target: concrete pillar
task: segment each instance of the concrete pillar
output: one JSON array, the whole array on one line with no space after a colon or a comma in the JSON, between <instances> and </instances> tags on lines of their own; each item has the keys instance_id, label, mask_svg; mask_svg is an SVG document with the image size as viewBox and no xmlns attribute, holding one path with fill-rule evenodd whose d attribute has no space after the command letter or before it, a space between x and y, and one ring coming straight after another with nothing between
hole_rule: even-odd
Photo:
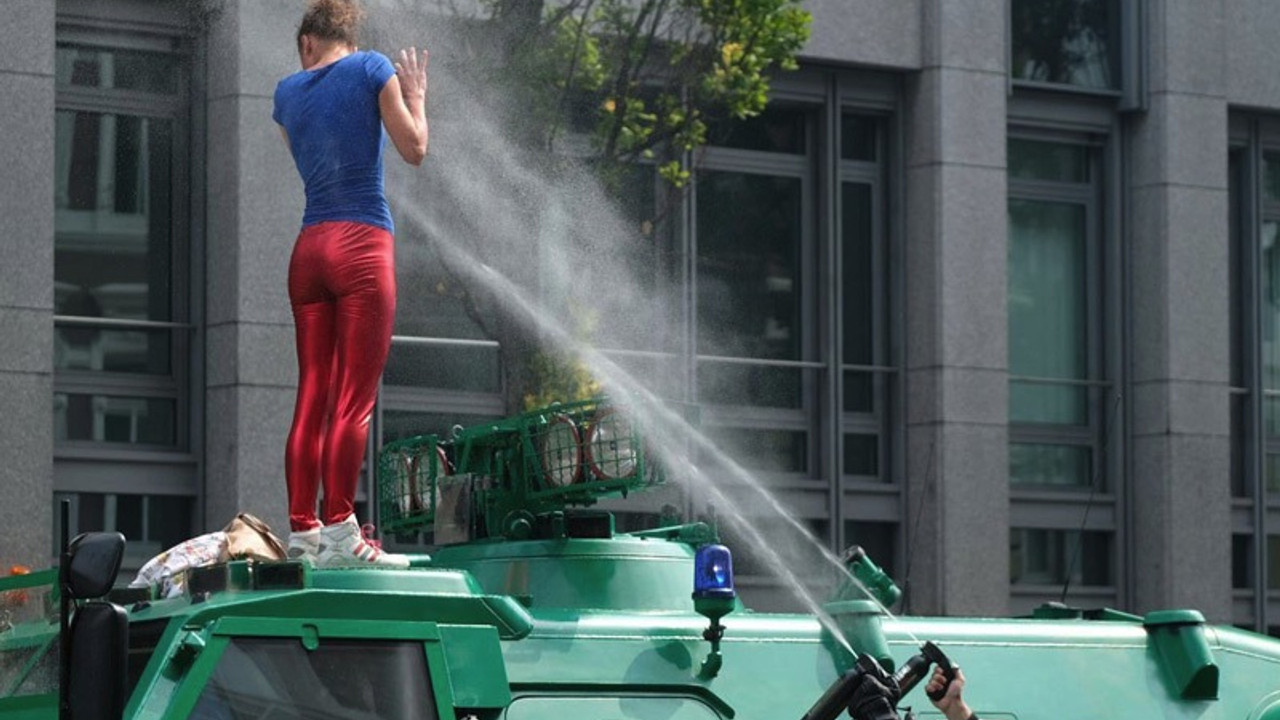
<instances>
[{"instance_id":1,"label":"concrete pillar","mask_svg":"<svg viewBox=\"0 0 1280 720\"><path fill-rule=\"evenodd\" d=\"M915 533L917 509L924 508L916 547L912 547L911 612L965 615L1006 613L1009 589L1007 530L1009 513L1007 428L1006 261L1007 257L1005 3L1001 0L937 0L922 4L923 70L909 78L906 89L906 417L907 425L908 541Z\"/></svg>"},{"instance_id":2,"label":"concrete pillar","mask_svg":"<svg viewBox=\"0 0 1280 720\"><path fill-rule=\"evenodd\" d=\"M1131 514L1133 609L1140 612L1163 607L1196 607L1212 620L1229 621L1231 596L1230 477L1228 237L1226 61L1223 0L1167 0L1150 3L1149 108L1131 123L1132 162L1129 223L1131 247L1133 465Z\"/></svg>"},{"instance_id":3,"label":"concrete pillar","mask_svg":"<svg viewBox=\"0 0 1280 720\"><path fill-rule=\"evenodd\" d=\"M294 37L302 6L286 0L222 0L211 3L207 21L207 177L208 187L206 247L207 316L206 459L205 519L210 529L224 524L239 510L258 514L280 533L288 532L283 463L284 449L296 391L296 362L293 347L293 326L286 286L288 259L302 219L303 187L272 116L274 85L283 76L298 69Z\"/></svg>"},{"instance_id":4,"label":"concrete pillar","mask_svg":"<svg viewBox=\"0 0 1280 720\"><path fill-rule=\"evenodd\" d=\"M0 28L0 96L9 99L0 109L0 216L12 220L0 236L0 357L0 397L4 398L0 422L0 446L6 454L0 465L0 488L5 489L0 507L0 575L14 562L42 568L52 559L53 425L52 411L54 230L54 126L55 6L46 0L17 0L5 8L7 19Z\"/></svg>"}]
</instances>

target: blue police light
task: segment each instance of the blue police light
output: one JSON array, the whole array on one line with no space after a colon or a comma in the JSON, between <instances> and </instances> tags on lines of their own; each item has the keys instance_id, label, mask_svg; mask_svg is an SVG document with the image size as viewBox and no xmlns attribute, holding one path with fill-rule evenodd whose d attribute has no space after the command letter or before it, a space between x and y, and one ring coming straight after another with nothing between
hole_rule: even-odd
<instances>
[{"instance_id":1,"label":"blue police light","mask_svg":"<svg viewBox=\"0 0 1280 720\"><path fill-rule=\"evenodd\" d=\"M732 599L736 597L733 578L731 550L720 544L709 544L698 549L695 556L694 599Z\"/></svg>"}]
</instances>

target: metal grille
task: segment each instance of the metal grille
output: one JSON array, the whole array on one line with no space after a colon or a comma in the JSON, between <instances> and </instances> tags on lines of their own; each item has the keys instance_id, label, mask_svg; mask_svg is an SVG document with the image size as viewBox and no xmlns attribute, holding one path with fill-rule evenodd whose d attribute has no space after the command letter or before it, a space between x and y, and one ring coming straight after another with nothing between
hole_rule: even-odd
<instances>
[{"instance_id":1,"label":"metal grille","mask_svg":"<svg viewBox=\"0 0 1280 720\"><path fill-rule=\"evenodd\" d=\"M575 505L591 504L603 496L622 493L662 482L662 476L647 461L635 424L625 415L599 399L557 405L496 422L457 430L448 441L435 436L418 436L390 443L380 452L378 476L383 528L391 532L430 530L441 504L443 486L485 479L471 502L483 518L486 527L495 528L507 513L517 510L535 514Z\"/></svg>"}]
</instances>

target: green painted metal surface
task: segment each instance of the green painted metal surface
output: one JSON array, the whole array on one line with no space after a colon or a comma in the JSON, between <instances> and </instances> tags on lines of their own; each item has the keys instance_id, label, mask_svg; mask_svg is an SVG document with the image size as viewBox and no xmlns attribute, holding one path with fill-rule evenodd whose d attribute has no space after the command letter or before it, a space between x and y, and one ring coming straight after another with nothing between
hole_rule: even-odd
<instances>
[{"instance_id":1,"label":"green painted metal surface","mask_svg":"<svg viewBox=\"0 0 1280 720\"><path fill-rule=\"evenodd\" d=\"M440 631L442 648L455 703L459 707L471 709L490 709L497 710L507 707L511 700L510 686L505 670L499 638L494 628L482 626L441 626Z\"/></svg>"},{"instance_id":2,"label":"green painted metal surface","mask_svg":"<svg viewBox=\"0 0 1280 720\"><path fill-rule=\"evenodd\" d=\"M134 625L160 622L165 625L128 705L127 718L179 718L192 709L231 639L247 637L291 637L305 647L336 638L394 639L422 644L442 715L465 711L481 717L536 718L577 717L579 712L619 718L799 717L852 660L813 616L753 613L740 606L724 618L723 666L714 678L700 678L699 669L710 648L702 636L708 620L692 611L692 549L683 542L620 536L614 540L494 542L452 550L452 559L471 569L310 571L302 588L261 590L248 586L152 603L129 612ZM1104 717L1280 718L1280 642L1248 632L1208 625L1189 613L1153 614L1141 619L1117 613L1095 613L1099 619L1065 618L991 619L893 618L877 612L871 603L847 600L830 603L854 648L886 656L896 665L917 651L920 640L934 640L967 672L967 699L984 718ZM54 717L50 695L0 698L4 717ZM490 583L507 582L512 569L534 560L542 563L530 578L528 607ZM672 586L647 609L629 600L653 576ZM1208 657L1217 672L1216 700L1199 691L1194 670ZM31 627L16 627L0 638L12 648L42 636ZM588 577L598 586L577 596L570 590ZM905 702L929 709L918 690Z\"/></svg>"},{"instance_id":3,"label":"green painted metal surface","mask_svg":"<svg viewBox=\"0 0 1280 720\"><path fill-rule=\"evenodd\" d=\"M567 608L656 612L692 612L691 584L693 549L685 543L622 536L612 539L575 539L480 543L441 548L434 557L438 564L465 569L488 592L518 597L532 608Z\"/></svg>"},{"instance_id":4,"label":"green painted metal surface","mask_svg":"<svg viewBox=\"0 0 1280 720\"><path fill-rule=\"evenodd\" d=\"M1157 611L1147 614L1143 621L1160 661L1162 672L1171 692L1181 698L1191 700L1208 700L1217 699L1219 672L1205 633L1205 620L1197 610L1174 610L1169 611Z\"/></svg>"},{"instance_id":5,"label":"green painted metal surface","mask_svg":"<svg viewBox=\"0 0 1280 720\"><path fill-rule=\"evenodd\" d=\"M578 513L564 501L573 494L542 494L521 539L490 533L438 549L407 570L318 570L292 563L234 563L200 572L188 596L130 604L132 690L124 716L130 720L178 720L201 706L220 671L257 639L288 652L274 674L263 671L259 691L303 677L334 647L405 648L407 644L439 718L690 720L799 717L855 660L844 643L896 667L932 640L966 671L966 698L982 718L1020 720L1115 717L1280 720L1280 641L1234 628L1210 625L1194 610L1159 611L1140 617L1112 610L1047 605L1026 619L891 617L850 583L837 588L826 605L840 639L811 615L755 613L736 601L723 619L719 667L706 673L708 618L699 614L691 597L695 548L716 538L715 528L696 524L618 536L598 515ZM23 685L54 648L57 625L44 616L0 630L0 718L55 718L55 695ZM538 448L537 435L521 436L519 424L497 424L456 434L448 462L458 462L459 440L470 438L471 468L528 484L523 498L540 491L526 452ZM854 571L882 601L896 597L896 587L866 557ZM490 494L480 508L481 525L519 513L508 504L520 494ZM918 688L904 700L924 718L939 717ZM20 589L0 580L0 592Z\"/></svg>"}]
</instances>

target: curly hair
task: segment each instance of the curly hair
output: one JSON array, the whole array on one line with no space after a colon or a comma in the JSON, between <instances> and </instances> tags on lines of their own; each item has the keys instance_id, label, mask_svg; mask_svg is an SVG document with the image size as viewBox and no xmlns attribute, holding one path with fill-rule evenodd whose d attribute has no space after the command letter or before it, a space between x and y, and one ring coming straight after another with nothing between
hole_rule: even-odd
<instances>
[{"instance_id":1,"label":"curly hair","mask_svg":"<svg viewBox=\"0 0 1280 720\"><path fill-rule=\"evenodd\" d=\"M365 14L357 0L310 0L297 32L297 41L300 45L302 37L307 34L323 40L340 41L356 46L357 32Z\"/></svg>"}]
</instances>

